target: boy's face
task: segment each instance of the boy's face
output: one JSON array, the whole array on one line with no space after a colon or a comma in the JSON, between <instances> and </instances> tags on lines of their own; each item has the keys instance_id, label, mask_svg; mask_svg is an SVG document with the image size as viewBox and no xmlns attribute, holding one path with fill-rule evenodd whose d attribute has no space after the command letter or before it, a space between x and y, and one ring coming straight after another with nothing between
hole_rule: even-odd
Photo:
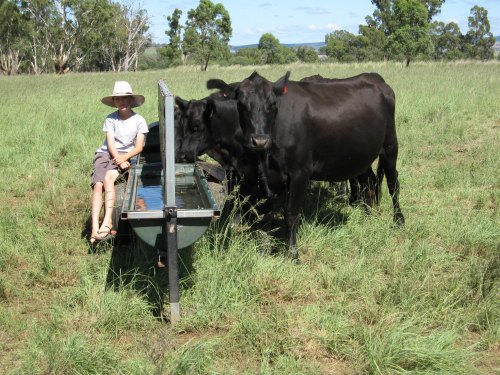
<instances>
[{"instance_id":1,"label":"boy's face","mask_svg":"<svg viewBox=\"0 0 500 375\"><path fill-rule=\"evenodd\" d=\"M130 96L115 96L117 97L113 97L113 102L114 100L115 106L119 109L124 109L129 108L132 103L132 97Z\"/></svg>"}]
</instances>

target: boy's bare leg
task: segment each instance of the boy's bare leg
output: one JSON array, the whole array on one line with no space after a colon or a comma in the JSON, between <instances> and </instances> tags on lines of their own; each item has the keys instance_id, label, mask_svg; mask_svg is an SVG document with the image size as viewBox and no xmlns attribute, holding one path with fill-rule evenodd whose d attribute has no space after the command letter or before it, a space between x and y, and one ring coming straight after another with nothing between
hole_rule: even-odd
<instances>
[{"instance_id":1,"label":"boy's bare leg","mask_svg":"<svg viewBox=\"0 0 500 375\"><path fill-rule=\"evenodd\" d=\"M99 230L98 238L103 238L108 235L116 233L116 231L112 230L113 226L112 217L113 219L113 212L115 200L115 188L114 184L120 173L116 170L111 170L106 173L104 180L104 187L105 205L104 203L105 210L105 214L101 226Z\"/></svg>"},{"instance_id":2,"label":"boy's bare leg","mask_svg":"<svg viewBox=\"0 0 500 375\"><path fill-rule=\"evenodd\" d=\"M91 228L91 237L90 239L91 243L95 242L95 239L98 238L99 225L99 221L100 213L102 208L102 204L103 182L98 182L93 186L92 198L91 221L92 221Z\"/></svg>"}]
</instances>

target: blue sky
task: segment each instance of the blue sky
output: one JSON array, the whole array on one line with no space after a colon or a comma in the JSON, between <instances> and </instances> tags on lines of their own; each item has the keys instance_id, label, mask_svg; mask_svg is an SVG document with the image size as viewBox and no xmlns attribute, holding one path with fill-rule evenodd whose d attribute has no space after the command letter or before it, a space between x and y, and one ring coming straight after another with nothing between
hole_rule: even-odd
<instances>
[{"instance_id":1,"label":"blue sky","mask_svg":"<svg viewBox=\"0 0 500 375\"><path fill-rule=\"evenodd\" d=\"M370 0L229 0L212 0L213 3L222 3L230 15L233 31L233 35L230 41L230 45L256 44L264 33L271 33L283 43L324 42L325 35L336 30L346 30L357 35L359 24L365 24L365 16L372 15L375 8ZM458 24L462 33L466 33L468 29L468 19L472 6L477 5L488 10L488 17L493 35L500 35L500 0L446 0L439 15L435 16L434 20L449 22L453 21ZM182 10L181 24L186 23L188 10L196 8L200 0L171 1L161 0L139 0L135 3L148 10L152 26L150 31L153 36L153 41L157 43L168 42L168 37L164 34L168 27L166 17L171 15L175 8Z\"/></svg>"}]
</instances>

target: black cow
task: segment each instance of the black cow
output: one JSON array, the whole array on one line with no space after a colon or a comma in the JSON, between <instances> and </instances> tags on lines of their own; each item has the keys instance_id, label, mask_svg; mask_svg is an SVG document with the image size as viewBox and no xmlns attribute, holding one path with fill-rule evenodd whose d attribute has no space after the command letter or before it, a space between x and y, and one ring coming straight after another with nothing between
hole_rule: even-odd
<instances>
[{"instance_id":1,"label":"black cow","mask_svg":"<svg viewBox=\"0 0 500 375\"><path fill-rule=\"evenodd\" d=\"M342 181L364 174L378 156L379 168L377 174L380 180L385 174L394 209L394 221L400 225L405 221L399 205L399 185L396 165L398 146L395 125L395 98L393 90L377 74L364 74L351 78L335 80L323 83L311 82L295 82L289 80L290 72L273 84L255 72L236 87L228 85L220 80L208 80L207 88L217 88L230 98L237 100L240 124L244 133L244 143L247 148L271 156L278 164L287 181L287 202L285 215L288 232L289 250L291 256L297 259L296 238L299 215L308 185L310 180ZM264 170L268 169L269 157L264 163Z\"/></svg>"},{"instance_id":2,"label":"black cow","mask_svg":"<svg viewBox=\"0 0 500 375\"><path fill-rule=\"evenodd\" d=\"M250 204L254 205L263 200L268 201L259 205L258 214L266 214L270 212L274 193L269 186L268 174L258 169L263 166L258 161L256 154L246 149L243 145L243 133L239 125L236 101L230 100L221 93L215 93L201 100L193 100L187 101L179 97L174 98L176 103L182 114L180 118L180 125L183 135L176 159L180 162L195 162L199 156L205 153L215 160L228 171L229 190L238 185L241 196L251 196ZM278 191L284 182L283 177L272 175L271 180L274 185L274 191Z\"/></svg>"}]
</instances>

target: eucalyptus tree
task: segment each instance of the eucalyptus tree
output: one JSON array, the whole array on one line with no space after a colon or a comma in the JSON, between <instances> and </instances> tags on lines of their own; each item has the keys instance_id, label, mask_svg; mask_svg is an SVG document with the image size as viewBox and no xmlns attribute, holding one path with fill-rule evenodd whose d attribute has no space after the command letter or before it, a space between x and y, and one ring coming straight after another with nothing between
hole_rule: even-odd
<instances>
[{"instance_id":1,"label":"eucalyptus tree","mask_svg":"<svg viewBox=\"0 0 500 375\"><path fill-rule=\"evenodd\" d=\"M151 35L147 33L149 26L150 17L148 16L147 11L137 6L132 2L122 7L123 12L124 26L126 33L126 38L124 41L124 55L121 64L121 70L126 71L132 70L137 71L139 56L151 42Z\"/></svg>"},{"instance_id":2,"label":"eucalyptus tree","mask_svg":"<svg viewBox=\"0 0 500 375\"><path fill-rule=\"evenodd\" d=\"M344 30L337 30L325 36L326 50L327 56L341 62L349 62L358 61L362 59L360 55L361 49L360 39L355 35Z\"/></svg>"},{"instance_id":3,"label":"eucalyptus tree","mask_svg":"<svg viewBox=\"0 0 500 375\"><path fill-rule=\"evenodd\" d=\"M232 30L230 17L227 11L221 3L214 4L209 0L201 0L196 9L192 9L187 13L188 19L185 26L184 39L182 43L183 52L200 64L202 70L206 72L209 62L226 53L229 49L228 44L229 40L232 35Z\"/></svg>"},{"instance_id":4,"label":"eucalyptus tree","mask_svg":"<svg viewBox=\"0 0 500 375\"><path fill-rule=\"evenodd\" d=\"M432 45L429 33L428 12L426 8L420 0L394 0L394 11L395 19L393 24L395 30L388 36L388 49L393 56L402 56L406 62L406 66L420 54L428 56L432 49Z\"/></svg>"},{"instance_id":5,"label":"eucalyptus tree","mask_svg":"<svg viewBox=\"0 0 500 375\"><path fill-rule=\"evenodd\" d=\"M0 35L3 35L0 39L0 72L4 75L16 75L25 56L27 44L24 36L24 30L26 27L26 21L19 10L18 6L14 2L6 0L0 0Z\"/></svg>"},{"instance_id":6,"label":"eucalyptus tree","mask_svg":"<svg viewBox=\"0 0 500 375\"><path fill-rule=\"evenodd\" d=\"M261 53L261 59L262 59L261 63L266 64L275 64L279 63L279 55L280 43L279 39L274 36L273 34L269 33L264 33L260 38L258 44L258 48Z\"/></svg>"},{"instance_id":7,"label":"eucalyptus tree","mask_svg":"<svg viewBox=\"0 0 500 375\"><path fill-rule=\"evenodd\" d=\"M305 46L303 47L298 47L296 53L299 60L303 62L310 63L318 62L319 60L318 52L313 47Z\"/></svg>"},{"instance_id":8,"label":"eucalyptus tree","mask_svg":"<svg viewBox=\"0 0 500 375\"><path fill-rule=\"evenodd\" d=\"M475 59L487 60L494 57L494 52L492 48L496 40L490 30L490 25L488 17L488 11L484 8L476 5L471 10L471 14L468 19L469 30L464 37L465 42L464 49L467 57Z\"/></svg>"},{"instance_id":9,"label":"eucalyptus tree","mask_svg":"<svg viewBox=\"0 0 500 375\"><path fill-rule=\"evenodd\" d=\"M447 23L441 22L432 22L430 30L430 35L433 46L433 53L432 55L435 60L455 60L463 57L462 50L462 42L463 36L458 25L454 22Z\"/></svg>"},{"instance_id":10,"label":"eucalyptus tree","mask_svg":"<svg viewBox=\"0 0 500 375\"><path fill-rule=\"evenodd\" d=\"M183 28L180 22L180 18L182 14L182 11L176 8L172 14L172 15L167 17L169 29L164 32L169 38L169 42L166 46L158 48L158 52L167 62L168 66L178 65L181 63L185 63L186 57L182 49L182 32Z\"/></svg>"},{"instance_id":11,"label":"eucalyptus tree","mask_svg":"<svg viewBox=\"0 0 500 375\"><path fill-rule=\"evenodd\" d=\"M366 42L376 42L379 50L381 47L384 58L388 57L392 58L402 56L406 59L407 66L416 55L429 51L430 43L429 37L425 33L433 17L441 11L441 7L445 0L371 0L376 8L372 16L366 16L366 26L360 26L360 33L364 36L363 41L366 48ZM384 42L382 46L380 44L380 31L384 37ZM371 46L371 54L375 53L373 46Z\"/></svg>"},{"instance_id":12,"label":"eucalyptus tree","mask_svg":"<svg viewBox=\"0 0 500 375\"><path fill-rule=\"evenodd\" d=\"M26 33L30 48L29 58L32 72L36 74L53 71L57 73L63 73L80 58L83 51L77 47L81 40L98 25L100 21L98 9L104 5L108 4L108 0L24 0L18 2L20 10L27 19Z\"/></svg>"}]
</instances>

